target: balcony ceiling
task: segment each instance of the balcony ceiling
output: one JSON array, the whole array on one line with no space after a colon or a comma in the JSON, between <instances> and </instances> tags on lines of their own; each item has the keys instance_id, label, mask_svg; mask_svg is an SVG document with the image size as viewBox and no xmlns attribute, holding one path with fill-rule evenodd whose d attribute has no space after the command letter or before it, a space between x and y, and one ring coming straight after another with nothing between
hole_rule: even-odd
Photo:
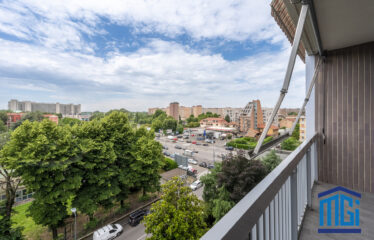
<instances>
[{"instance_id":1,"label":"balcony ceiling","mask_svg":"<svg viewBox=\"0 0 374 240\"><path fill-rule=\"evenodd\" d=\"M314 0L315 11L319 28L322 45L324 50L332 50L374 41L374 0Z\"/></svg>"}]
</instances>

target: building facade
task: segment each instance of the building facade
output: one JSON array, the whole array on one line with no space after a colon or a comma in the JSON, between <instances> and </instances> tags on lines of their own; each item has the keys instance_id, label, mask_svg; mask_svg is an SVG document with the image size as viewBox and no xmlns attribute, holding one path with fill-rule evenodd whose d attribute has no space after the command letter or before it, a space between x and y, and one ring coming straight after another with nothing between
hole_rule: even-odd
<instances>
[{"instance_id":1,"label":"building facade","mask_svg":"<svg viewBox=\"0 0 374 240\"><path fill-rule=\"evenodd\" d=\"M239 119L242 108L237 108L225 107L227 108L223 108L223 112L222 117L226 117L227 114L230 118L231 122L239 123Z\"/></svg>"},{"instance_id":2,"label":"building facade","mask_svg":"<svg viewBox=\"0 0 374 240\"><path fill-rule=\"evenodd\" d=\"M169 109L169 113L168 115L172 117L176 120L178 121L179 119L179 103L177 102L172 102L171 104L170 102Z\"/></svg>"},{"instance_id":3,"label":"building facade","mask_svg":"<svg viewBox=\"0 0 374 240\"><path fill-rule=\"evenodd\" d=\"M271 115L273 111L273 108L262 108L263 117L263 121L265 125L266 124L270 118ZM278 126L279 124L279 111L278 111L275 116L274 121L273 119L272 125Z\"/></svg>"},{"instance_id":4,"label":"building facade","mask_svg":"<svg viewBox=\"0 0 374 240\"><path fill-rule=\"evenodd\" d=\"M202 119L200 122L200 127L206 128L209 127L226 127L228 124L226 120L222 118L205 118L207 119Z\"/></svg>"},{"instance_id":5,"label":"building facade","mask_svg":"<svg viewBox=\"0 0 374 240\"><path fill-rule=\"evenodd\" d=\"M302 116L300 116L299 124L300 128L299 141L304 141L306 138L306 118L303 114Z\"/></svg>"},{"instance_id":6,"label":"building facade","mask_svg":"<svg viewBox=\"0 0 374 240\"><path fill-rule=\"evenodd\" d=\"M81 112L81 105L79 104L76 105L72 104L49 103L40 103L28 101L19 101L15 99L13 99L8 102L8 109L14 112L33 112L37 111L51 113L55 113L59 114L60 113L63 115L79 115Z\"/></svg>"},{"instance_id":7,"label":"building facade","mask_svg":"<svg viewBox=\"0 0 374 240\"><path fill-rule=\"evenodd\" d=\"M252 129L257 130L259 124L263 124L263 117L262 112L261 105L259 100L252 100L254 101L248 103L241 111L239 119L239 130L242 132L246 132L250 129Z\"/></svg>"}]
</instances>

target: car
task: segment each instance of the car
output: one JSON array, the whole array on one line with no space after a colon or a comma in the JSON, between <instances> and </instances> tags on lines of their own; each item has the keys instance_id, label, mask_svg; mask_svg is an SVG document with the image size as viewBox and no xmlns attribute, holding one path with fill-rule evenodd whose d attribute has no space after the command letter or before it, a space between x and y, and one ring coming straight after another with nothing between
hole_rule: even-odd
<instances>
[{"instance_id":1,"label":"car","mask_svg":"<svg viewBox=\"0 0 374 240\"><path fill-rule=\"evenodd\" d=\"M205 143L204 142L203 146L209 146L209 144Z\"/></svg>"},{"instance_id":2,"label":"car","mask_svg":"<svg viewBox=\"0 0 374 240\"><path fill-rule=\"evenodd\" d=\"M107 240L112 239L120 235L123 231L123 227L119 224L109 224L95 231L93 235L93 240Z\"/></svg>"},{"instance_id":3,"label":"car","mask_svg":"<svg viewBox=\"0 0 374 240\"><path fill-rule=\"evenodd\" d=\"M207 168L207 166L208 166L206 162L202 162L198 165L202 167Z\"/></svg>"},{"instance_id":4,"label":"car","mask_svg":"<svg viewBox=\"0 0 374 240\"><path fill-rule=\"evenodd\" d=\"M169 155L171 154L166 151L165 151L162 153L166 156L171 156Z\"/></svg>"},{"instance_id":5,"label":"car","mask_svg":"<svg viewBox=\"0 0 374 240\"><path fill-rule=\"evenodd\" d=\"M184 142L184 140L183 139L179 139L179 142Z\"/></svg>"},{"instance_id":6,"label":"car","mask_svg":"<svg viewBox=\"0 0 374 240\"><path fill-rule=\"evenodd\" d=\"M182 135L178 135L177 138L183 138L183 136Z\"/></svg>"},{"instance_id":7,"label":"car","mask_svg":"<svg viewBox=\"0 0 374 240\"><path fill-rule=\"evenodd\" d=\"M144 216L148 215L149 211L150 210L144 209L140 209L142 210L138 210L134 212L129 215L129 219L128 222L130 226L135 226L139 224L140 222L144 217Z\"/></svg>"},{"instance_id":8,"label":"car","mask_svg":"<svg viewBox=\"0 0 374 240\"><path fill-rule=\"evenodd\" d=\"M235 149L231 146L229 146L224 149L231 151Z\"/></svg>"},{"instance_id":9,"label":"car","mask_svg":"<svg viewBox=\"0 0 374 240\"><path fill-rule=\"evenodd\" d=\"M209 169L213 169L214 167L214 165L212 164L210 164L206 167Z\"/></svg>"},{"instance_id":10,"label":"car","mask_svg":"<svg viewBox=\"0 0 374 240\"><path fill-rule=\"evenodd\" d=\"M191 184L190 187L193 191L197 190L198 188L202 187L203 183L199 180L197 180Z\"/></svg>"},{"instance_id":11,"label":"car","mask_svg":"<svg viewBox=\"0 0 374 240\"><path fill-rule=\"evenodd\" d=\"M193 150L193 153L198 153L198 151L197 150Z\"/></svg>"},{"instance_id":12,"label":"car","mask_svg":"<svg viewBox=\"0 0 374 240\"><path fill-rule=\"evenodd\" d=\"M175 145L175 148L178 149L182 149L182 147L178 145Z\"/></svg>"},{"instance_id":13,"label":"car","mask_svg":"<svg viewBox=\"0 0 374 240\"><path fill-rule=\"evenodd\" d=\"M180 165L177 167L184 170L188 170L188 167L181 165Z\"/></svg>"},{"instance_id":14,"label":"car","mask_svg":"<svg viewBox=\"0 0 374 240\"><path fill-rule=\"evenodd\" d=\"M201 145L201 143L197 142L196 141L196 145Z\"/></svg>"},{"instance_id":15,"label":"car","mask_svg":"<svg viewBox=\"0 0 374 240\"><path fill-rule=\"evenodd\" d=\"M194 137L196 135L193 134L190 136Z\"/></svg>"},{"instance_id":16,"label":"car","mask_svg":"<svg viewBox=\"0 0 374 240\"><path fill-rule=\"evenodd\" d=\"M188 164L189 163L196 165L198 162L195 160L191 158L189 158L188 160Z\"/></svg>"},{"instance_id":17,"label":"car","mask_svg":"<svg viewBox=\"0 0 374 240\"><path fill-rule=\"evenodd\" d=\"M185 141L188 143L191 143L191 141L189 140Z\"/></svg>"},{"instance_id":18,"label":"car","mask_svg":"<svg viewBox=\"0 0 374 240\"><path fill-rule=\"evenodd\" d=\"M189 136L188 135L184 135L183 138L185 139L189 139Z\"/></svg>"},{"instance_id":19,"label":"car","mask_svg":"<svg viewBox=\"0 0 374 240\"><path fill-rule=\"evenodd\" d=\"M175 154L171 154L170 157L174 159L175 158Z\"/></svg>"},{"instance_id":20,"label":"car","mask_svg":"<svg viewBox=\"0 0 374 240\"><path fill-rule=\"evenodd\" d=\"M192 144L196 144L197 142L196 141L192 141Z\"/></svg>"}]
</instances>

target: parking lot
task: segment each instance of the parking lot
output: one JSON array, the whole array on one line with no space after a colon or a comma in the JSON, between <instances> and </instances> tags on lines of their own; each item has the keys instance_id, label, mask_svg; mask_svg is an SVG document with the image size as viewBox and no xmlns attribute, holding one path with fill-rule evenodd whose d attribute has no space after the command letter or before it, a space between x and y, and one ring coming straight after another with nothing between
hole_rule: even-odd
<instances>
[{"instance_id":1,"label":"parking lot","mask_svg":"<svg viewBox=\"0 0 374 240\"><path fill-rule=\"evenodd\" d=\"M197 137L194 133L194 136L190 135L189 139L185 139L174 137L178 139L175 141L167 138L167 136L162 136L156 139L164 146L168 148L163 150L171 154L177 154L182 155L186 150L197 151L197 153L193 153L192 158L198 162L198 164L205 161L208 165L214 163L214 161L218 162L222 162L222 154L225 155L231 151L225 150L225 146L226 140L222 140L216 139L214 143L207 143L202 140L197 140ZM179 146L183 149L176 149L175 146ZM198 144L193 144L192 142L196 142ZM207 144L209 146L204 146L203 144ZM191 143L186 142L190 141ZM214 152L214 157L213 155Z\"/></svg>"}]
</instances>

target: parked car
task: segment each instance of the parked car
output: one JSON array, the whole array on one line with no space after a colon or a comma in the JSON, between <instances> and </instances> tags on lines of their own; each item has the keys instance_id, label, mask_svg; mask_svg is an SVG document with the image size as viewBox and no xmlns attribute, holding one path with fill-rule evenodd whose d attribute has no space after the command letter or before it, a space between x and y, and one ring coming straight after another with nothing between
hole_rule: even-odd
<instances>
[{"instance_id":1,"label":"parked car","mask_svg":"<svg viewBox=\"0 0 374 240\"><path fill-rule=\"evenodd\" d=\"M210 164L206 167L209 169L213 169L214 167L214 165L212 164Z\"/></svg>"},{"instance_id":2,"label":"parked car","mask_svg":"<svg viewBox=\"0 0 374 240\"><path fill-rule=\"evenodd\" d=\"M175 145L175 148L178 149L182 149L182 147L178 145Z\"/></svg>"},{"instance_id":3,"label":"parked car","mask_svg":"<svg viewBox=\"0 0 374 240\"><path fill-rule=\"evenodd\" d=\"M183 138L183 136L182 135L178 135L177 138Z\"/></svg>"},{"instance_id":4,"label":"parked car","mask_svg":"<svg viewBox=\"0 0 374 240\"><path fill-rule=\"evenodd\" d=\"M231 146L229 146L224 149L231 151L235 149Z\"/></svg>"},{"instance_id":5,"label":"parked car","mask_svg":"<svg viewBox=\"0 0 374 240\"><path fill-rule=\"evenodd\" d=\"M185 139L189 139L189 136L188 135L184 135L183 138Z\"/></svg>"},{"instance_id":6,"label":"parked car","mask_svg":"<svg viewBox=\"0 0 374 240\"><path fill-rule=\"evenodd\" d=\"M145 216L149 213L149 210L143 209L141 210L139 210L134 212L130 214L129 219L128 221L129 225L134 226L138 225L140 222L144 217Z\"/></svg>"},{"instance_id":7,"label":"parked car","mask_svg":"<svg viewBox=\"0 0 374 240\"><path fill-rule=\"evenodd\" d=\"M197 150L193 150L193 153L198 153L198 151Z\"/></svg>"},{"instance_id":8,"label":"parked car","mask_svg":"<svg viewBox=\"0 0 374 240\"><path fill-rule=\"evenodd\" d=\"M202 167L207 168L207 166L208 166L206 162L202 162L198 165Z\"/></svg>"},{"instance_id":9,"label":"parked car","mask_svg":"<svg viewBox=\"0 0 374 240\"><path fill-rule=\"evenodd\" d=\"M123 227L119 224L109 224L95 231L93 235L93 240L107 240L112 239L120 235L123 231Z\"/></svg>"},{"instance_id":10,"label":"parked car","mask_svg":"<svg viewBox=\"0 0 374 240\"><path fill-rule=\"evenodd\" d=\"M185 141L188 143L191 143L191 141L189 140Z\"/></svg>"},{"instance_id":11,"label":"parked car","mask_svg":"<svg viewBox=\"0 0 374 240\"><path fill-rule=\"evenodd\" d=\"M205 143L203 143L203 146L209 146L209 144Z\"/></svg>"},{"instance_id":12,"label":"parked car","mask_svg":"<svg viewBox=\"0 0 374 240\"><path fill-rule=\"evenodd\" d=\"M195 160L191 158L189 158L188 160L188 164L189 163L196 165L198 162Z\"/></svg>"},{"instance_id":13,"label":"parked car","mask_svg":"<svg viewBox=\"0 0 374 240\"><path fill-rule=\"evenodd\" d=\"M197 144L197 142L196 141L192 141L192 144Z\"/></svg>"},{"instance_id":14,"label":"parked car","mask_svg":"<svg viewBox=\"0 0 374 240\"><path fill-rule=\"evenodd\" d=\"M183 139L179 139L179 142L184 142L184 140Z\"/></svg>"},{"instance_id":15,"label":"parked car","mask_svg":"<svg viewBox=\"0 0 374 240\"><path fill-rule=\"evenodd\" d=\"M171 156L169 155L171 154L166 151L165 151L162 153L166 156Z\"/></svg>"},{"instance_id":16,"label":"parked car","mask_svg":"<svg viewBox=\"0 0 374 240\"><path fill-rule=\"evenodd\" d=\"M199 180L197 180L191 184L190 187L193 191L197 190L198 188L202 187L203 183Z\"/></svg>"},{"instance_id":17,"label":"parked car","mask_svg":"<svg viewBox=\"0 0 374 240\"><path fill-rule=\"evenodd\" d=\"M170 157L173 159L175 159L175 154L171 154Z\"/></svg>"},{"instance_id":18,"label":"parked car","mask_svg":"<svg viewBox=\"0 0 374 240\"><path fill-rule=\"evenodd\" d=\"M201 145L201 143L197 142L196 141L196 145Z\"/></svg>"},{"instance_id":19,"label":"parked car","mask_svg":"<svg viewBox=\"0 0 374 240\"><path fill-rule=\"evenodd\" d=\"M177 167L184 170L188 170L188 167L181 165L180 165Z\"/></svg>"}]
</instances>

